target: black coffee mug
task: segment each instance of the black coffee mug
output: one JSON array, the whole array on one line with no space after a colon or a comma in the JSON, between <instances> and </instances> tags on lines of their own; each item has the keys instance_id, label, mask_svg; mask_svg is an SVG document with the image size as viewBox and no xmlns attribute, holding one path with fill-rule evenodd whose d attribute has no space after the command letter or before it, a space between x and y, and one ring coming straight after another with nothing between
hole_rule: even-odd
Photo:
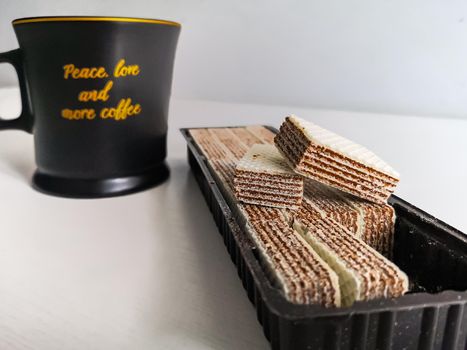
<instances>
[{"instance_id":1,"label":"black coffee mug","mask_svg":"<svg viewBox=\"0 0 467 350\"><path fill-rule=\"evenodd\" d=\"M22 112L19 118L12 120L0 120L0 129L20 129L34 134L35 152L37 169L33 177L33 186L43 192L62 196L91 198L113 196L138 191L155 185L167 179L169 171L165 162L168 109L171 90L173 66L180 25L172 21L133 18L93 17L37 17L14 20L13 25L19 44L19 49L0 54L0 62L8 62L14 66L18 75L22 101Z\"/></svg>"}]
</instances>

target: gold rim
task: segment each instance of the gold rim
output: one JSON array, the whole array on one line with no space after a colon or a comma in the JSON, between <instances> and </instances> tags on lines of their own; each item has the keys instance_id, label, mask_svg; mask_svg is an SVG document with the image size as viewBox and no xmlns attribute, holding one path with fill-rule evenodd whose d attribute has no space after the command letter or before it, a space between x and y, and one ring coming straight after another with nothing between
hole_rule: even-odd
<instances>
[{"instance_id":1,"label":"gold rim","mask_svg":"<svg viewBox=\"0 0 467 350\"><path fill-rule=\"evenodd\" d=\"M30 23L49 22L58 22L81 21L98 21L119 22L142 23L155 24L168 25L172 26L181 27L181 24L176 22L166 20L138 18L124 17L85 17L87 16L82 17L73 16L71 17L43 17L25 18L17 19L12 22L13 25Z\"/></svg>"}]
</instances>

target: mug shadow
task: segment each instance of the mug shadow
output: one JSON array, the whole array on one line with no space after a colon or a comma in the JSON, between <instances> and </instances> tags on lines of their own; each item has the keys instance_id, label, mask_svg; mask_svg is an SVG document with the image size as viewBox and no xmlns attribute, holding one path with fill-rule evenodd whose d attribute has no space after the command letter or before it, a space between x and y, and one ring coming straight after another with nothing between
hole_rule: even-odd
<instances>
[{"instance_id":1,"label":"mug shadow","mask_svg":"<svg viewBox=\"0 0 467 350\"><path fill-rule=\"evenodd\" d=\"M31 135L20 132L8 130L10 131L3 132L0 141L0 176L6 176L18 179L23 182L29 184L32 176L35 170L34 151L33 140Z\"/></svg>"},{"instance_id":2,"label":"mug shadow","mask_svg":"<svg viewBox=\"0 0 467 350\"><path fill-rule=\"evenodd\" d=\"M35 170L35 167L33 163L24 159L14 159L16 160L12 160L9 164L11 172L23 180L23 182L30 184L32 176Z\"/></svg>"},{"instance_id":3,"label":"mug shadow","mask_svg":"<svg viewBox=\"0 0 467 350\"><path fill-rule=\"evenodd\" d=\"M177 327L170 326L172 322L167 323L164 329L164 337L187 337L187 333L195 341L214 349L237 350L242 348L253 349L269 349L269 345L256 318L254 307L250 303L239 279L234 265L231 261L220 235L195 179L185 159L170 162L171 176L170 183L162 193L158 193L158 200L172 200L179 211L180 222L173 226L190 227L183 230L183 237L176 237L171 234L173 241L168 244L173 247L181 238L184 242L183 258L191 264L185 271L171 271L183 277L191 283L186 286L181 286L175 292L165 297L167 303L174 303L174 300L189 300L196 305L194 309L199 311L198 319L194 320L189 315L194 311L187 312L188 316L176 320ZM183 310L175 310L175 314L183 315ZM184 284L183 278L180 283Z\"/></svg>"},{"instance_id":4,"label":"mug shadow","mask_svg":"<svg viewBox=\"0 0 467 350\"><path fill-rule=\"evenodd\" d=\"M33 160L17 156L19 157L2 157L0 165L0 173L3 175L10 176L19 179L26 184L30 185L32 176L35 170L35 166Z\"/></svg>"}]
</instances>

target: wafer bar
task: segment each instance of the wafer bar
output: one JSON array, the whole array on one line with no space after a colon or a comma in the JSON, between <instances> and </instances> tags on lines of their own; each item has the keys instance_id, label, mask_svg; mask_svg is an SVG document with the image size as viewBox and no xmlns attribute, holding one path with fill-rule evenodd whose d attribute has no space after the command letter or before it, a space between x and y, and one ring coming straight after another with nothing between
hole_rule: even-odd
<instances>
[{"instance_id":1,"label":"wafer bar","mask_svg":"<svg viewBox=\"0 0 467 350\"><path fill-rule=\"evenodd\" d=\"M328 307L341 305L340 290L337 275L298 233L291 228L288 223L281 220L259 220L251 219L247 229L262 257L268 266L269 272L273 274L280 287L284 292L285 298L294 303L308 304L312 303Z\"/></svg>"},{"instance_id":2,"label":"wafer bar","mask_svg":"<svg viewBox=\"0 0 467 350\"><path fill-rule=\"evenodd\" d=\"M238 200L245 203L261 205L282 208L297 209L302 201L303 191L303 181L302 176L298 175L290 169L287 163L277 149L273 145L257 144L251 147L241 160L237 163L234 180L235 194Z\"/></svg>"},{"instance_id":3,"label":"wafer bar","mask_svg":"<svg viewBox=\"0 0 467 350\"><path fill-rule=\"evenodd\" d=\"M274 140L277 147L284 155L294 170L299 173L310 178L361 198L380 203L385 203L390 195L394 190L399 180L399 174L373 153L362 146L309 122L292 115L287 117Z\"/></svg>"},{"instance_id":4,"label":"wafer bar","mask_svg":"<svg viewBox=\"0 0 467 350\"><path fill-rule=\"evenodd\" d=\"M294 218L294 228L303 235L312 247L321 257L338 274L340 286L342 306L350 306L355 301L360 301L401 296L408 291L408 277L398 267L358 238L351 232L331 218L322 215L312 200L305 198L300 209Z\"/></svg>"}]
</instances>

